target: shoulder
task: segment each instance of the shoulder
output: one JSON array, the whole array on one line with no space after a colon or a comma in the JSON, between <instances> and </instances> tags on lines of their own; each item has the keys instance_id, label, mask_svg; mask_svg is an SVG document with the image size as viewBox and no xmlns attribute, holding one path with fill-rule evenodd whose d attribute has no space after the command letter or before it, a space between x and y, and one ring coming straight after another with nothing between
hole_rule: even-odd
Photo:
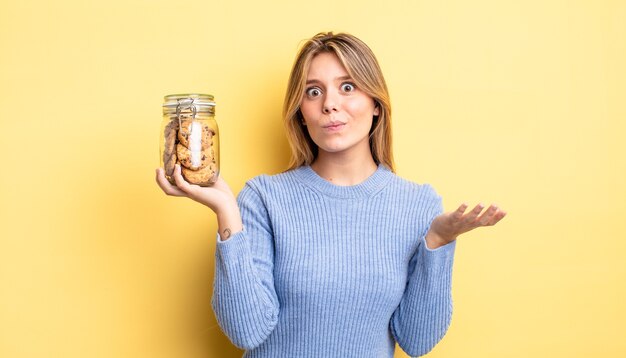
<instances>
[{"instance_id":1,"label":"shoulder","mask_svg":"<svg viewBox=\"0 0 626 358\"><path fill-rule=\"evenodd\" d=\"M417 183L401 177L394 173L389 183L388 189L398 192L401 195L412 198L413 200L424 201L439 201L441 198L433 186L427 183Z\"/></svg>"},{"instance_id":2,"label":"shoulder","mask_svg":"<svg viewBox=\"0 0 626 358\"><path fill-rule=\"evenodd\" d=\"M386 194L386 200L393 206L399 208L403 208L419 217L424 217L425 213L434 212L441 212L443 209L442 199L433 186L427 183L419 183L411 181L394 174L384 191Z\"/></svg>"},{"instance_id":3,"label":"shoulder","mask_svg":"<svg viewBox=\"0 0 626 358\"><path fill-rule=\"evenodd\" d=\"M295 172L299 169L294 169L282 173L270 175L266 174L259 175L247 181L244 186L240 194L245 194L251 191L262 197L274 196L280 193L285 194L297 189L300 185L295 176Z\"/></svg>"},{"instance_id":4,"label":"shoulder","mask_svg":"<svg viewBox=\"0 0 626 358\"><path fill-rule=\"evenodd\" d=\"M409 216L420 218L420 222L424 225L428 225L435 216L443 212L443 204L442 199L432 185L426 183L420 184L395 175L390 182L391 186L395 187L396 193L390 197L395 206L404 207L411 215Z\"/></svg>"}]
</instances>

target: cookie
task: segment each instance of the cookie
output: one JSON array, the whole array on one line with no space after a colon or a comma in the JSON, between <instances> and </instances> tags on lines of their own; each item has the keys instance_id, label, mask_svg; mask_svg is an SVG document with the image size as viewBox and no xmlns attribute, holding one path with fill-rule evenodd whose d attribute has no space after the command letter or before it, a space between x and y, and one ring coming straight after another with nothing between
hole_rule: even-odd
<instances>
[{"instance_id":1,"label":"cookie","mask_svg":"<svg viewBox=\"0 0 626 358\"><path fill-rule=\"evenodd\" d=\"M178 120L172 119L166 126L164 129L165 152L173 152L176 143L178 127L179 125Z\"/></svg>"},{"instance_id":2,"label":"cookie","mask_svg":"<svg viewBox=\"0 0 626 358\"><path fill-rule=\"evenodd\" d=\"M178 141L191 150L203 150L211 146L212 146L212 138L215 133L206 123L200 121L186 120L182 120L180 129L178 131Z\"/></svg>"},{"instance_id":3,"label":"cookie","mask_svg":"<svg viewBox=\"0 0 626 358\"><path fill-rule=\"evenodd\" d=\"M198 170L203 168L207 166L210 162L215 162L212 148L208 148L200 151L193 151L189 149L180 143L177 146L176 155L179 162L182 166L192 170Z\"/></svg>"},{"instance_id":4,"label":"cookie","mask_svg":"<svg viewBox=\"0 0 626 358\"><path fill-rule=\"evenodd\" d=\"M207 186L213 184L217 180L216 171L217 171L215 163L210 163L209 165L201 169L197 170L193 170L183 167L181 168L183 177L191 184L196 184L202 186Z\"/></svg>"},{"instance_id":5,"label":"cookie","mask_svg":"<svg viewBox=\"0 0 626 358\"><path fill-rule=\"evenodd\" d=\"M166 159L168 160L164 162L164 166L165 176L167 177L170 182L174 182L173 176L177 159L177 158L175 154Z\"/></svg>"},{"instance_id":6,"label":"cookie","mask_svg":"<svg viewBox=\"0 0 626 358\"><path fill-rule=\"evenodd\" d=\"M175 119L170 121L164 130L164 139L163 162L166 177L173 183L174 164L175 165L177 158L175 151L176 145L178 125L178 120Z\"/></svg>"}]
</instances>

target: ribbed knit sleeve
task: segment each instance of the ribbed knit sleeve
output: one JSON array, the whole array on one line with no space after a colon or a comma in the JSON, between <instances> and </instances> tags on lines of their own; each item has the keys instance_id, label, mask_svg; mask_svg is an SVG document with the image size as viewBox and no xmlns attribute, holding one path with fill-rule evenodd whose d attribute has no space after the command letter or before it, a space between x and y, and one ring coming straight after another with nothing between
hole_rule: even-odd
<instances>
[{"instance_id":1,"label":"ribbed knit sleeve","mask_svg":"<svg viewBox=\"0 0 626 358\"><path fill-rule=\"evenodd\" d=\"M276 325L278 318L279 305L274 285L273 269L274 261L274 245L272 228L265 205L256 191L247 184L237 197L245 229L224 242L218 237L216 252L216 264L212 305L218 322L222 329L235 345L244 349L251 349L258 346L266 340Z\"/></svg>"},{"instance_id":2,"label":"ribbed knit sleeve","mask_svg":"<svg viewBox=\"0 0 626 358\"><path fill-rule=\"evenodd\" d=\"M426 244L425 236L433 219L443 211L441 199L430 186L425 185L421 200L429 204L421 207L419 214L421 221L427 224L416 235L420 243L409 265L409 273L407 285L399 306L392 315L390 326L392 334L402 349L411 356L415 357L425 355L441 340L447 331L451 320L452 312L451 281L454 252L456 241L435 249L429 249Z\"/></svg>"}]
</instances>

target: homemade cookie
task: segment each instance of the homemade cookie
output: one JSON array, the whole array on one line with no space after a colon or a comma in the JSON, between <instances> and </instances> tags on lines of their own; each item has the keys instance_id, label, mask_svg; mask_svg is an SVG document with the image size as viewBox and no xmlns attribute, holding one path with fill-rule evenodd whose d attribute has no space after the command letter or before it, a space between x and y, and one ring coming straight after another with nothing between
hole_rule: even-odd
<instances>
[{"instance_id":1,"label":"homemade cookie","mask_svg":"<svg viewBox=\"0 0 626 358\"><path fill-rule=\"evenodd\" d=\"M164 161L164 167L165 175L170 182L174 182L173 176L176 162L177 158L175 154L166 159L168 161Z\"/></svg>"},{"instance_id":2,"label":"homemade cookie","mask_svg":"<svg viewBox=\"0 0 626 358\"><path fill-rule=\"evenodd\" d=\"M212 138L215 133L206 123L200 121L186 120L181 120L181 127L178 131L178 141L191 150L203 150L211 146L212 146Z\"/></svg>"},{"instance_id":3,"label":"homemade cookie","mask_svg":"<svg viewBox=\"0 0 626 358\"><path fill-rule=\"evenodd\" d=\"M174 165L175 165L177 159L175 151L176 145L178 125L178 120L172 119L164 129L164 139L163 162L166 177L171 181L169 182L173 182Z\"/></svg>"},{"instance_id":4,"label":"homemade cookie","mask_svg":"<svg viewBox=\"0 0 626 358\"><path fill-rule=\"evenodd\" d=\"M164 137L165 147L164 151L171 153L173 152L175 147L178 128L178 120L172 119L166 126L164 130Z\"/></svg>"},{"instance_id":5,"label":"homemade cookie","mask_svg":"<svg viewBox=\"0 0 626 358\"><path fill-rule=\"evenodd\" d=\"M216 168L215 164L211 163L209 165L199 170L192 170L181 166L183 176L188 182L192 184L196 184L202 186L207 186L213 184L217 178L216 173Z\"/></svg>"},{"instance_id":6,"label":"homemade cookie","mask_svg":"<svg viewBox=\"0 0 626 358\"><path fill-rule=\"evenodd\" d=\"M209 163L214 162L213 151L210 147L206 149L199 151L193 151L189 149L180 143L176 145L177 149L176 154L178 160L182 166L192 170L198 170L206 167Z\"/></svg>"}]
</instances>

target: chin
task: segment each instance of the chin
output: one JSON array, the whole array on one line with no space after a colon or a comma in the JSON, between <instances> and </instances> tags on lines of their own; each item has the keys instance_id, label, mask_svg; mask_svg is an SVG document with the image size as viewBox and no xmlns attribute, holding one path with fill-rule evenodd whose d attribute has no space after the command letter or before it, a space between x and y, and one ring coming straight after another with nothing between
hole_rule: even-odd
<instances>
[{"instance_id":1,"label":"chin","mask_svg":"<svg viewBox=\"0 0 626 358\"><path fill-rule=\"evenodd\" d=\"M349 146L342 143L325 143L321 145L318 145L318 148L323 151L330 153L334 153L341 152L349 148Z\"/></svg>"}]
</instances>

